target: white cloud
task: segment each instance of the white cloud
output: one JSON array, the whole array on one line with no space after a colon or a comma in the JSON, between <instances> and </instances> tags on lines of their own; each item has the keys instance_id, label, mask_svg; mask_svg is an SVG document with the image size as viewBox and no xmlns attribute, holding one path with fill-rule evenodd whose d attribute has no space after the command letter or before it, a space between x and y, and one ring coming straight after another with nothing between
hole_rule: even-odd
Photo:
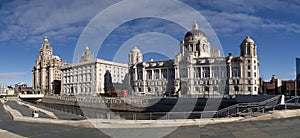
<instances>
[{"instance_id":1,"label":"white cloud","mask_svg":"<svg viewBox=\"0 0 300 138\"><path fill-rule=\"evenodd\" d=\"M23 76L27 74L26 72L9 72L5 73L0 73L0 79L10 79L17 78Z\"/></svg>"},{"instance_id":2,"label":"white cloud","mask_svg":"<svg viewBox=\"0 0 300 138\"><path fill-rule=\"evenodd\" d=\"M246 32L258 31L263 32L271 32L300 33L300 25L295 23L291 23L286 21L273 21L272 19L264 18L244 13L238 13L220 12L208 10L204 10L200 12L206 17L209 22L218 33L222 33L230 35L239 34Z\"/></svg>"},{"instance_id":3,"label":"white cloud","mask_svg":"<svg viewBox=\"0 0 300 138\"><path fill-rule=\"evenodd\" d=\"M46 1L41 0L29 1L20 1L12 1L2 4L0 11L0 27L2 28L0 31L0 41L7 41L11 40L28 42L29 46L33 44L39 47L42 39L44 35L48 35L49 39L54 39L59 41L66 40L70 36L79 36L85 25L97 14L102 10L117 1L99 1L97 0L81 1L66 0L62 1L58 0ZM241 31L247 32L252 31L270 31L275 32L300 33L300 25L291 21L285 21L278 19L273 19L262 17L257 13L264 10L274 11L285 14L292 13L300 10L299 2L295 1L269 1L271 0L262 1L254 0L249 2L234 0L228 0L223 2L217 1L198 1L185 1L194 8L200 11L200 13L204 15L211 24L217 33L221 33L233 35L236 34L241 34ZM173 10L177 11L181 9L163 9L160 7L155 7L161 11L165 11L165 16L174 17L184 17L190 15L183 11L181 12L169 12ZM163 32L171 27L165 26L157 26L157 28ZM126 28L125 33L130 32L130 28ZM192 24L187 21L182 21L186 24ZM177 33L176 29L170 29ZM145 11L139 11L142 12L147 12L145 5ZM120 12L116 10L115 12ZM118 17L113 17L117 19Z\"/></svg>"},{"instance_id":4,"label":"white cloud","mask_svg":"<svg viewBox=\"0 0 300 138\"><path fill-rule=\"evenodd\" d=\"M216 0L203 0L199 1L183 0L182 1L188 4L202 13L209 21L216 31L216 32L225 34L230 35L253 32L269 32L293 34L296 33L296 34L300 33L300 22L297 20L300 16L297 12L300 11L300 2L296 0L287 1L277 0L253 0L249 1L237 0L226 0L222 1Z\"/></svg>"},{"instance_id":5,"label":"white cloud","mask_svg":"<svg viewBox=\"0 0 300 138\"><path fill-rule=\"evenodd\" d=\"M217 0L200 0L202 1L196 0L180 0L182 1L186 3L187 3L193 7L197 8L199 10L203 10L203 6L206 9L210 9L216 11L225 11L231 13L256 13L267 10L272 11L278 13L293 13L300 10L300 2L297 0L281 1L283 0L253 0L249 1L241 0L225 0L221 1Z\"/></svg>"},{"instance_id":6,"label":"white cloud","mask_svg":"<svg viewBox=\"0 0 300 138\"><path fill-rule=\"evenodd\" d=\"M41 0L29 1L21 1L11 1L7 3L2 3L0 11L0 24L2 29L0 31L0 41L15 40L31 42L36 42L35 38L40 40L45 35L50 35L50 37L55 38L56 35L62 35L66 36L73 35L79 35L83 28L89 20L99 12L116 1L99 1L95 0L83 1L66 0L62 1L58 0L46 1Z\"/></svg>"}]
</instances>

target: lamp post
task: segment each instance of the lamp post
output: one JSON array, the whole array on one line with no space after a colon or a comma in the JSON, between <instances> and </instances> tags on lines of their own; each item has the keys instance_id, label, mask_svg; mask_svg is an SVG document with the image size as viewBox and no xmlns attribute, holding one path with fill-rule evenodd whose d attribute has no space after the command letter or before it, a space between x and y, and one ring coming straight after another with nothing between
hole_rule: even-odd
<instances>
[{"instance_id":1,"label":"lamp post","mask_svg":"<svg viewBox=\"0 0 300 138\"><path fill-rule=\"evenodd\" d=\"M289 96L291 99L291 95L290 84L288 86Z\"/></svg>"}]
</instances>

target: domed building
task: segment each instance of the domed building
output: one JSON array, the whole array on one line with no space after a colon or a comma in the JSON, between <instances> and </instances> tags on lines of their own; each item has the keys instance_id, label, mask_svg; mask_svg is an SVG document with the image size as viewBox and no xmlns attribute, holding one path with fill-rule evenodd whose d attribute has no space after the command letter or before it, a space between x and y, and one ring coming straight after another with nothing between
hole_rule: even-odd
<instances>
[{"instance_id":1,"label":"domed building","mask_svg":"<svg viewBox=\"0 0 300 138\"><path fill-rule=\"evenodd\" d=\"M129 53L129 63L130 85L132 88L134 94L144 93L148 95L157 96L176 96L209 97L216 97L233 96L237 94L246 95L258 95L259 79L259 62L257 58L256 45L254 41L248 36L243 40L240 46L240 56L233 56L230 54L225 57L221 57L219 49L212 49L209 41L205 34L200 30L198 25L194 24L191 30L186 33L183 39L180 43L180 53L172 60L153 61L153 60L145 62L142 58L142 52L136 47Z\"/></svg>"}]
</instances>

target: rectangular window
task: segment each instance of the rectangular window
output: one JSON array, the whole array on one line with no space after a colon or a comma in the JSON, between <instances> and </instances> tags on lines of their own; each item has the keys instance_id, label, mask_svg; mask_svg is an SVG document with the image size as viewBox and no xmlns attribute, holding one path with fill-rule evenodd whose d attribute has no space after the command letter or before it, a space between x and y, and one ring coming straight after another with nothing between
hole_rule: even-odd
<instances>
[{"instance_id":1,"label":"rectangular window","mask_svg":"<svg viewBox=\"0 0 300 138\"><path fill-rule=\"evenodd\" d=\"M200 69L201 68L198 67L194 68L194 78L200 78Z\"/></svg>"},{"instance_id":2,"label":"rectangular window","mask_svg":"<svg viewBox=\"0 0 300 138\"><path fill-rule=\"evenodd\" d=\"M210 67L203 67L203 77L206 78L210 78Z\"/></svg>"},{"instance_id":3,"label":"rectangular window","mask_svg":"<svg viewBox=\"0 0 300 138\"><path fill-rule=\"evenodd\" d=\"M143 72L141 71L139 71L138 75L138 79L141 80L143 79Z\"/></svg>"},{"instance_id":4,"label":"rectangular window","mask_svg":"<svg viewBox=\"0 0 300 138\"><path fill-rule=\"evenodd\" d=\"M251 92L251 87L248 87L248 92Z\"/></svg>"},{"instance_id":5,"label":"rectangular window","mask_svg":"<svg viewBox=\"0 0 300 138\"><path fill-rule=\"evenodd\" d=\"M160 79L159 76L159 70L154 70L155 78L156 79Z\"/></svg>"},{"instance_id":6,"label":"rectangular window","mask_svg":"<svg viewBox=\"0 0 300 138\"><path fill-rule=\"evenodd\" d=\"M147 70L147 79L151 80L152 78L152 70Z\"/></svg>"},{"instance_id":7,"label":"rectangular window","mask_svg":"<svg viewBox=\"0 0 300 138\"><path fill-rule=\"evenodd\" d=\"M218 66L214 67L213 68L213 77L216 78L220 78L220 71Z\"/></svg>"},{"instance_id":8,"label":"rectangular window","mask_svg":"<svg viewBox=\"0 0 300 138\"><path fill-rule=\"evenodd\" d=\"M248 72L247 75L249 77L251 77L251 72Z\"/></svg>"},{"instance_id":9,"label":"rectangular window","mask_svg":"<svg viewBox=\"0 0 300 138\"><path fill-rule=\"evenodd\" d=\"M167 79L167 69L163 69L161 70L162 74L162 79Z\"/></svg>"},{"instance_id":10,"label":"rectangular window","mask_svg":"<svg viewBox=\"0 0 300 138\"><path fill-rule=\"evenodd\" d=\"M240 74L238 70L233 70L232 72L232 76L235 77L240 77L240 75L238 74Z\"/></svg>"}]
</instances>

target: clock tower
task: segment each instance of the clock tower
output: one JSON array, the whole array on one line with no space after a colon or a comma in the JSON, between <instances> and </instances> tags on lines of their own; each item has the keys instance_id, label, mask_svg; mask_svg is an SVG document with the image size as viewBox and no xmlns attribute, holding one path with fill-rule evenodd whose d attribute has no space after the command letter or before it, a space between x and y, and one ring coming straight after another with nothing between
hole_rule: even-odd
<instances>
[{"instance_id":1,"label":"clock tower","mask_svg":"<svg viewBox=\"0 0 300 138\"><path fill-rule=\"evenodd\" d=\"M33 88L35 93L42 94L55 94L60 93L60 87L61 73L60 68L65 65L68 63L66 63L61 61L61 59L57 56L53 55L53 50L46 36L40 49L40 52L32 71L32 82Z\"/></svg>"},{"instance_id":2,"label":"clock tower","mask_svg":"<svg viewBox=\"0 0 300 138\"><path fill-rule=\"evenodd\" d=\"M49 42L47 38L47 36L45 36L44 41L41 48L40 49L40 55L38 55L42 57L40 58L42 58L49 61L52 57L53 56L53 52L52 47L51 47Z\"/></svg>"}]
</instances>

